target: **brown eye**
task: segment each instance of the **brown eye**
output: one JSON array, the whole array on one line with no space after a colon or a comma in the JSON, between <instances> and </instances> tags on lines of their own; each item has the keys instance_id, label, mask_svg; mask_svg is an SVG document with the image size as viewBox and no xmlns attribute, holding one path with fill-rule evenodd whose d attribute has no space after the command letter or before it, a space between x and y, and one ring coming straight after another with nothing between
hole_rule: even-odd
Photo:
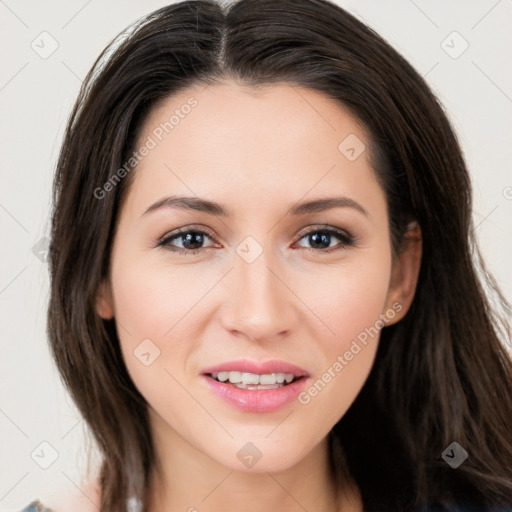
<instances>
[{"instance_id":1,"label":"brown eye","mask_svg":"<svg viewBox=\"0 0 512 512\"><path fill-rule=\"evenodd\" d=\"M206 232L199 230L189 230L182 230L164 237L157 245L157 247L164 247L168 250L178 252L181 254L195 254L203 251L211 247L201 247L205 242L205 238L212 239ZM181 247L173 245L176 240L181 241Z\"/></svg>"},{"instance_id":2,"label":"brown eye","mask_svg":"<svg viewBox=\"0 0 512 512\"><path fill-rule=\"evenodd\" d=\"M301 236L300 240L306 239L310 245L310 247L304 247L307 251L322 252L331 252L354 245L354 238L346 232L336 229L328 227L311 230ZM331 244L334 239L340 240L338 244L333 246Z\"/></svg>"}]
</instances>

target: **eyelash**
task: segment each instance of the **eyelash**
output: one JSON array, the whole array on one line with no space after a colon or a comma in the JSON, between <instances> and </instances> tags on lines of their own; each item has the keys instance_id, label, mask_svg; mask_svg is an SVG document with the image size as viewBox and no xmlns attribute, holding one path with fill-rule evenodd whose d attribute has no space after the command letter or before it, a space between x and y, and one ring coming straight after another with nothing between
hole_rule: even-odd
<instances>
[{"instance_id":1,"label":"eyelash","mask_svg":"<svg viewBox=\"0 0 512 512\"><path fill-rule=\"evenodd\" d=\"M337 237L342 242L337 246L331 247L326 249L304 248L308 253L326 254L349 247L354 246L356 239L352 235L345 231L330 227L331 226L319 227L302 234L297 242L312 234L319 233L326 234ZM163 247L167 250L184 255L194 255L213 248L209 247L192 249L187 249L171 246L169 243L184 236L191 233L204 235L213 240L214 238L211 234L203 230L190 228L187 230L180 230L165 236L159 240L156 247Z\"/></svg>"}]
</instances>

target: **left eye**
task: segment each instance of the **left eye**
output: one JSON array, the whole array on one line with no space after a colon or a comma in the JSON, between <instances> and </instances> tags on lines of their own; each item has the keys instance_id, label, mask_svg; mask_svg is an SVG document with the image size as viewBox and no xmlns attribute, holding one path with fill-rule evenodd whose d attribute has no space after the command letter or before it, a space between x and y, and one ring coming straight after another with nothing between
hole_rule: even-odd
<instances>
[{"instance_id":1,"label":"left eye","mask_svg":"<svg viewBox=\"0 0 512 512\"><path fill-rule=\"evenodd\" d=\"M205 250L206 248L192 246L204 244L204 238L211 238L208 234L203 231L197 230L190 230L188 231L182 231L166 237L159 242L156 246L163 246L172 251L178 252L182 254L190 254ZM171 245L172 241L182 239L182 247L178 247Z\"/></svg>"},{"instance_id":2,"label":"left eye","mask_svg":"<svg viewBox=\"0 0 512 512\"><path fill-rule=\"evenodd\" d=\"M326 253L345 248L354 245L354 238L347 233L336 229L326 227L326 228L311 230L303 235L299 240L306 238L313 247L304 247L309 251L323 252ZM337 238L341 243L333 246L330 244L333 238ZM327 245L327 248L319 248L318 245Z\"/></svg>"},{"instance_id":3,"label":"left eye","mask_svg":"<svg viewBox=\"0 0 512 512\"><path fill-rule=\"evenodd\" d=\"M326 253L345 248L354 245L354 238L346 232L328 227L324 228L311 230L299 237L299 241L307 238L312 247L302 247L307 250L319 253ZM165 237L158 242L157 247L161 246L171 251L189 255L204 251L214 246L200 247L206 239L213 239L209 234L201 230L189 230L187 231L180 231ZM332 238L337 238L341 243L331 246ZM181 246L175 246L172 242L181 239ZM324 245L328 247L319 247Z\"/></svg>"}]
</instances>

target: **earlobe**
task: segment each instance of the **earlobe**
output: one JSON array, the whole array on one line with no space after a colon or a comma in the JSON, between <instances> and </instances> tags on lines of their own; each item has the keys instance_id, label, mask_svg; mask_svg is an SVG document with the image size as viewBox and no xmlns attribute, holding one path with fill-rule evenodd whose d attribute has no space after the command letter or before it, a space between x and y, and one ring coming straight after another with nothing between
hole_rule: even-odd
<instances>
[{"instance_id":1,"label":"earlobe","mask_svg":"<svg viewBox=\"0 0 512 512\"><path fill-rule=\"evenodd\" d=\"M114 315L112 295L111 290L110 283L106 280L101 282L98 288L96 299L96 311L100 317L106 320L112 319Z\"/></svg>"},{"instance_id":2,"label":"earlobe","mask_svg":"<svg viewBox=\"0 0 512 512\"><path fill-rule=\"evenodd\" d=\"M392 321L387 322L388 325L395 323L403 318L407 312L413 300L415 293L421 264L422 248L422 243L421 230L418 223L414 221L409 224L403 237L403 241L398 254L394 256L393 268L386 303L386 309L393 308L398 314L394 315Z\"/></svg>"}]
</instances>

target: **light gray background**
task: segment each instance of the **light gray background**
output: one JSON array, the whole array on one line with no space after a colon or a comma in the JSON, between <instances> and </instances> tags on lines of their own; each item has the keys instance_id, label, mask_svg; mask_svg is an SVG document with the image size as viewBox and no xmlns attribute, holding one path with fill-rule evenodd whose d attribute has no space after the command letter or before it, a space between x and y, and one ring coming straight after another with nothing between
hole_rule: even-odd
<instances>
[{"instance_id":1,"label":"light gray background","mask_svg":"<svg viewBox=\"0 0 512 512\"><path fill-rule=\"evenodd\" d=\"M137 18L168 3L160 0L110 0L32 1L0 0L0 56L1 159L0 220L2 232L0 280L1 335L0 414L0 511L17 511L37 496L51 507L56 495L75 490L85 469L84 425L62 386L50 359L45 336L45 318L48 293L48 276L43 250L33 252L33 247L47 234L52 176L65 123L83 78L100 51L120 31ZM510 263L512 244L512 138L512 70L510 65L512 42L512 0L451 1L401 0L344 0L338 2L376 30L407 58L428 81L443 103L461 141L474 184L474 216L477 235L489 267L501 285L508 299L512 300L512 273ZM42 52L51 50L52 38L59 44L57 50L45 60L31 48L32 43ZM52 462L53 449L59 456L47 470L40 467ZM458 58L454 58L464 46L464 39L469 46ZM40 35L45 30L52 37Z\"/></svg>"}]
</instances>

